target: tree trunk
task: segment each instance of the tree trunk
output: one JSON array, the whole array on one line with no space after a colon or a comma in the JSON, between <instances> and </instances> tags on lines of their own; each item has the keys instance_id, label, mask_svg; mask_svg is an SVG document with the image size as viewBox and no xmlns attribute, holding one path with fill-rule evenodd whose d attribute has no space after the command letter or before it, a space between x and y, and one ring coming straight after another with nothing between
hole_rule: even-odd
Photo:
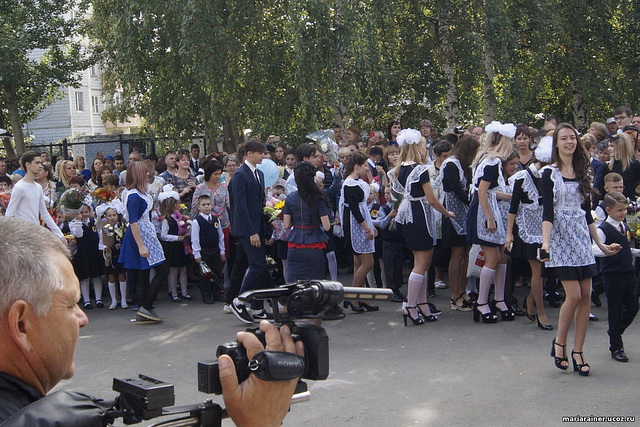
<instances>
[{"instance_id":1,"label":"tree trunk","mask_svg":"<svg viewBox=\"0 0 640 427\"><path fill-rule=\"evenodd\" d=\"M2 141L4 148L6 156L7 157L14 157L16 156L14 148L11 142L11 138L0 138ZM0 112L0 128L3 129L7 129L6 123L4 119L4 117Z\"/></svg>"},{"instance_id":2,"label":"tree trunk","mask_svg":"<svg viewBox=\"0 0 640 427\"><path fill-rule=\"evenodd\" d=\"M495 116L495 99L494 78L494 74L493 65L494 67L493 53L488 43L485 42L484 47L484 54L483 63L484 67L483 88L484 125L488 124L494 120Z\"/></svg>"},{"instance_id":3,"label":"tree trunk","mask_svg":"<svg viewBox=\"0 0 640 427\"><path fill-rule=\"evenodd\" d=\"M434 30L438 46L438 56L441 67L446 83L446 99L445 110L447 121L447 127L451 129L459 122L460 115L459 108L459 102L454 65L453 64L454 52L449 40L450 31L449 24L441 19L434 26Z\"/></svg>"},{"instance_id":4,"label":"tree trunk","mask_svg":"<svg viewBox=\"0 0 640 427\"><path fill-rule=\"evenodd\" d=\"M583 131L587 129L589 125L588 118L588 111L587 104L582 93L572 81L571 89L572 93L572 102L571 109L576 129Z\"/></svg>"},{"instance_id":5,"label":"tree trunk","mask_svg":"<svg viewBox=\"0 0 640 427\"><path fill-rule=\"evenodd\" d=\"M20 117L16 92L15 88L4 86L5 105L9 114L9 118L13 135L16 153L18 156L23 154L26 150L22 128L22 123Z\"/></svg>"},{"instance_id":6,"label":"tree trunk","mask_svg":"<svg viewBox=\"0 0 640 427\"><path fill-rule=\"evenodd\" d=\"M237 131L237 121L231 118L225 117L223 120L223 138L224 136L223 145L224 151L228 153L233 153L237 151L237 148L241 140L240 136Z\"/></svg>"}]
</instances>

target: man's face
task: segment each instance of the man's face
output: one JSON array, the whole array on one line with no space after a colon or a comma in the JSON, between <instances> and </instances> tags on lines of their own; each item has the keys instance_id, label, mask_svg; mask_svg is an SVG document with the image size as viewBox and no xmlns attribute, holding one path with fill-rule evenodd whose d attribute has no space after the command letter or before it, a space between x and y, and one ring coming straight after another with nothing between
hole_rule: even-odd
<instances>
[{"instance_id":1,"label":"man's face","mask_svg":"<svg viewBox=\"0 0 640 427\"><path fill-rule=\"evenodd\" d=\"M265 153L264 151L260 151L254 152L250 151L246 153L246 160L250 163L254 165L257 165L262 163L262 161L265 157Z\"/></svg>"},{"instance_id":2,"label":"man's face","mask_svg":"<svg viewBox=\"0 0 640 427\"><path fill-rule=\"evenodd\" d=\"M122 172L125 168L124 161L122 160L115 160L114 162L116 170L117 170L120 172ZM174 159L174 163L175 165L175 161Z\"/></svg>"},{"instance_id":3,"label":"man's face","mask_svg":"<svg viewBox=\"0 0 640 427\"><path fill-rule=\"evenodd\" d=\"M32 341L33 348L32 357L36 358L33 364L36 368L36 373L46 391L50 390L62 379L68 379L72 377L75 371L75 365L73 359L75 349L79 334L79 328L86 326L88 322L87 317L77 304L80 297L79 283L71 264L63 255L55 253L54 258L62 277L63 289L53 293L51 309L46 315L36 319L34 335Z\"/></svg>"},{"instance_id":4,"label":"man's face","mask_svg":"<svg viewBox=\"0 0 640 427\"><path fill-rule=\"evenodd\" d=\"M616 123L619 129L622 129L627 126L630 126L631 124L632 117L628 115L625 113L620 113L614 117L616 121Z\"/></svg>"},{"instance_id":5,"label":"man's face","mask_svg":"<svg viewBox=\"0 0 640 427\"><path fill-rule=\"evenodd\" d=\"M483 132L484 132L482 127L478 126L474 127L471 133L474 138L478 139L482 136Z\"/></svg>"},{"instance_id":6,"label":"man's face","mask_svg":"<svg viewBox=\"0 0 640 427\"><path fill-rule=\"evenodd\" d=\"M431 137L431 127L426 125L424 125L420 127L420 131L422 135L425 139L430 139Z\"/></svg>"},{"instance_id":7,"label":"man's face","mask_svg":"<svg viewBox=\"0 0 640 427\"><path fill-rule=\"evenodd\" d=\"M110 167L113 167L113 160L112 160L108 158L107 157L104 161L104 165L106 165Z\"/></svg>"},{"instance_id":8,"label":"man's face","mask_svg":"<svg viewBox=\"0 0 640 427\"><path fill-rule=\"evenodd\" d=\"M631 123L632 123L632 126L637 127L635 128L640 129L640 115L636 116L634 116Z\"/></svg>"},{"instance_id":9,"label":"man's face","mask_svg":"<svg viewBox=\"0 0 640 427\"><path fill-rule=\"evenodd\" d=\"M37 156L30 162L25 164L26 170L28 172L30 172L37 176L41 170L42 169L41 158Z\"/></svg>"},{"instance_id":10,"label":"man's face","mask_svg":"<svg viewBox=\"0 0 640 427\"><path fill-rule=\"evenodd\" d=\"M618 127L618 123L614 121L606 125L609 132L610 133L614 133L617 131Z\"/></svg>"},{"instance_id":11,"label":"man's face","mask_svg":"<svg viewBox=\"0 0 640 427\"><path fill-rule=\"evenodd\" d=\"M191 151L191 156L195 159L199 159L200 152L200 148L199 147L197 148L192 148Z\"/></svg>"},{"instance_id":12,"label":"man's face","mask_svg":"<svg viewBox=\"0 0 640 427\"><path fill-rule=\"evenodd\" d=\"M174 154L167 154L165 160L167 167L171 169L175 169L176 165L176 155Z\"/></svg>"},{"instance_id":13,"label":"man's face","mask_svg":"<svg viewBox=\"0 0 640 427\"><path fill-rule=\"evenodd\" d=\"M50 161L48 153L41 153L40 155L42 163L46 162L48 162Z\"/></svg>"},{"instance_id":14,"label":"man's face","mask_svg":"<svg viewBox=\"0 0 640 427\"><path fill-rule=\"evenodd\" d=\"M318 170L322 169L323 162L324 158L322 152L318 150L316 150L316 152L311 157L309 160Z\"/></svg>"},{"instance_id":15,"label":"man's face","mask_svg":"<svg viewBox=\"0 0 640 427\"><path fill-rule=\"evenodd\" d=\"M140 160L140 154L137 152L131 152L129 155L129 164L131 164L133 162Z\"/></svg>"}]
</instances>

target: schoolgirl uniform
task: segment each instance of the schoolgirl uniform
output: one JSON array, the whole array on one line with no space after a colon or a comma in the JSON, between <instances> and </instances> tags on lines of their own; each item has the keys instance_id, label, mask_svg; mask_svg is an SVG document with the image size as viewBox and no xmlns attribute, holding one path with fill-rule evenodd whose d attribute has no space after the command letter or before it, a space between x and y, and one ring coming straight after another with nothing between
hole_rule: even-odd
<instances>
[{"instance_id":1,"label":"schoolgirl uniform","mask_svg":"<svg viewBox=\"0 0 640 427\"><path fill-rule=\"evenodd\" d=\"M145 258L140 256L138 246L129 227L126 232L122 242L119 259L126 269L144 270L149 269L162 263L165 259L164 253L161 245L158 239L154 225L150 222L150 212L154 205L153 197L148 194L141 194L136 188L128 191L124 197L124 203L126 207L126 213L129 223L137 223L140 228L140 233L143 243L149 252L149 256Z\"/></svg>"},{"instance_id":2,"label":"schoolgirl uniform","mask_svg":"<svg viewBox=\"0 0 640 427\"><path fill-rule=\"evenodd\" d=\"M469 207L469 200L467 182L464 172L459 160L452 156L444 160L441 166L441 172L439 176L444 193L443 198L443 205L447 210L455 213L455 218L448 218L444 217L442 220L442 231L443 245L446 247L452 247L467 246L467 218Z\"/></svg>"},{"instance_id":3,"label":"schoolgirl uniform","mask_svg":"<svg viewBox=\"0 0 640 427\"><path fill-rule=\"evenodd\" d=\"M395 170L390 171L389 175L392 180L393 190L404 195L398 209L396 220L397 224L402 224L402 233L408 248L413 251L430 251L436 243L435 225L433 211L425 196L422 184L430 182L428 166L415 163L402 163L396 180Z\"/></svg>"},{"instance_id":4,"label":"schoolgirl uniform","mask_svg":"<svg viewBox=\"0 0 640 427\"><path fill-rule=\"evenodd\" d=\"M166 259L168 263L169 267L179 268L187 266L189 258L185 250L184 242L179 240L179 230L178 223L172 215L167 218L163 219L162 224L161 237L162 245Z\"/></svg>"},{"instance_id":5,"label":"schoolgirl uniform","mask_svg":"<svg viewBox=\"0 0 640 427\"><path fill-rule=\"evenodd\" d=\"M366 254L375 252L375 241L367 239L365 231L360 224L365 221L370 229L373 233L373 223L366 204L370 194L370 189L369 184L360 179L347 178L343 183L340 196L339 211L342 224L342 236L350 247L354 254Z\"/></svg>"},{"instance_id":6,"label":"schoolgirl uniform","mask_svg":"<svg viewBox=\"0 0 640 427\"><path fill-rule=\"evenodd\" d=\"M486 157L477 165L473 175L472 184L472 192L473 198L469 208L467 219L468 220L467 239L469 243L478 244L482 246L495 247L504 246L506 237L506 225L503 221L498 203L496 192L505 188L506 186L502 171L501 160L496 157L492 158ZM490 183L487 195L491 214L496 224L496 230L490 232L487 228L488 220L483 209L479 205L478 189L481 180L486 181Z\"/></svg>"},{"instance_id":7,"label":"schoolgirl uniform","mask_svg":"<svg viewBox=\"0 0 640 427\"><path fill-rule=\"evenodd\" d=\"M75 219L70 222L69 227L76 238L77 246L77 251L73 260L74 271L79 280L100 277L103 273L104 259L99 248L99 235L96 226L96 222L94 218L90 218L86 223ZM101 299L101 295L96 295L97 300Z\"/></svg>"},{"instance_id":8,"label":"schoolgirl uniform","mask_svg":"<svg viewBox=\"0 0 640 427\"><path fill-rule=\"evenodd\" d=\"M535 165L531 165L526 169L518 172L511 177L509 181L513 188L513 193L510 205L509 213L515 215L515 221L513 231L514 240L511 250L511 255L516 258L523 258L529 260L533 260L537 259L537 251L540 247L542 242L542 208L538 186L540 179L540 173Z\"/></svg>"},{"instance_id":9,"label":"schoolgirl uniform","mask_svg":"<svg viewBox=\"0 0 640 427\"><path fill-rule=\"evenodd\" d=\"M556 165L544 166L541 172L540 190L543 202L543 221L553 222L553 229L549 243L550 259L543 264L542 277L551 277L561 280L580 280L595 276L597 272L594 256L591 249L591 240L588 225L593 223L589 199L584 199L579 191L579 182L575 179L564 178Z\"/></svg>"},{"instance_id":10,"label":"schoolgirl uniform","mask_svg":"<svg viewBox=\"0 0 640 427\"><path fill-rule=\"evenodd\" d=\"M105 257L105 266L102 274L111 275L118 275L126 272L123 264L119 261L120 249L115 248L119 243L121 247L124 236L120 237L115 232L113 237L114 243L110 249L110 253L106 259ZM103 228L100 233L99 238L99 243L98 247L101 252L106 248L104 241L106 230ZM120 222L117 222L114 226L114 228L120 228L121 226Z\"/></svg>"}]
</instances>

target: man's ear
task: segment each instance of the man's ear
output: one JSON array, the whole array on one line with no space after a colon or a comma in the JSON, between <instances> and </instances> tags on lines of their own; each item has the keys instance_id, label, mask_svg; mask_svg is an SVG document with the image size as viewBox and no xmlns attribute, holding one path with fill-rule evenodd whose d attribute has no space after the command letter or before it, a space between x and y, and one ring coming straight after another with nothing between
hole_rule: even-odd
<instances>
[{"instance_id":1,"label":"man's ear","mask_svg":"<svg viewBox=\"0 0 640 427\"><path fill-rule=\"evenodd\" d=\"M37 317L36 313L32 306L23 300L18 300L13 303L6 315L7 330L9 335L20 349L25 353L31 352L32 347L31 341L29 336L32 331L34 323Z\"/></svg>"}]
</instances>

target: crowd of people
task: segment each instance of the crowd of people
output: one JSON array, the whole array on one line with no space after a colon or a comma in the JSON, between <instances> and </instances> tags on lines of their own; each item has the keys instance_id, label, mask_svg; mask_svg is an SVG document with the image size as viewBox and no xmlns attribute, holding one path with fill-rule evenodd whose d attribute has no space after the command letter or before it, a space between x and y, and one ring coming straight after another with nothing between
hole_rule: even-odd
<instances>
[{"instance_id":1,"label":"crowd of people","mask_svg":"<svg viewBox=\"0 0 640 427\"><path fill-rule=\"evenodd\" d=\"M566 348L570 324L575 321L573 367L582 376L591 370L582 352L592 302L599 306L601 293L607 292L610 350L614 360L627 361L621 337L638 310L633 250L625 221L628 200L635 201L640 180L640 116L634 116L628 107L620 107L606 123L593 123L584 134L550 115L541 129L501 122L450 130L441 135L428 119L417 124L417 129L405 128L395 119L385 132L371 131L368 136L355 127L332 129L336 150L324 151L313 142L291 148L272 135L265 143L252 137L233 154L216 153L200 158L200 147L194 143L190 150L168 151L160 158L131 151L127 166L121 154L96 156L87 167L84 159L60 160L52 166L46 153L25 152L15 173L7 174L6 161L0 159L0 202L6 215L45 225L71 249L75 273L80 283L83 310L106 307L136 309L138 323L162 322L152 305L164 285L172 302L191 301L197 298L188 282L196 282L203 303L223 302L223 309L246 324L273 317L256 299L247 307L237 296L243 292L305 279L337 279L340 268L353 276L347 285L391 288L394 302L401 303L404 326L434 322L442 312L431 301L440 291L449 293L451 311L472 312L473 321L489 324L525 316L544 331L557 330L551 352L559 369L569 367ZM354 300L344 302L344 308L356 313L378 311L376 305ZM267 184L261 164L266 157L278 165L278 179ZM553 325L545 310L544 300L556 308L563 302L557 327ZM521 303L513 295L515 287L531 287Z\"/></svg>"}]
</instances>

